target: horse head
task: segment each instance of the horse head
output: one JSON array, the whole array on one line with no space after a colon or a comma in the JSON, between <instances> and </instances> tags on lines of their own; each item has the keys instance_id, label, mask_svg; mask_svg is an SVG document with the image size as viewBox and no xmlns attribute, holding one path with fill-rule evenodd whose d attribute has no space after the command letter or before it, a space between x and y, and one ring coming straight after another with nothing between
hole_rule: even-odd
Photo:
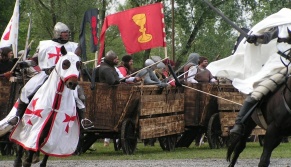
<instances>
[{"instance_id":1,"label":"horse head","mask_svg":"<svg viewBox=\"0 0 291 167\"><path fill-rule=\"evenodd\" d=\"M61 49L62 56L61 57L56 65L55 69L58 75L65 84L67 88L74 90L78 84L78 82L79 72L82 64L79 57L74 53L72 52L67 52L64 46L62 46Z\"/></svg>"}]
</instances>

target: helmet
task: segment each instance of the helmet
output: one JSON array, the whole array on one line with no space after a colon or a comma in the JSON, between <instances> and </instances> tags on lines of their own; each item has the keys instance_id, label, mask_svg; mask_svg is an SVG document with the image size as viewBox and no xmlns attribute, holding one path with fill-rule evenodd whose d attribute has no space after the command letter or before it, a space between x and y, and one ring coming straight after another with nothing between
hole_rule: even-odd
<instances>
[{"instance_id":1,"label":"helmet","mask_svg":"<svg viewBox=\"0 0 291 167\"><path fill-rule=\"evenodd\" d=\"M166 68L166 65L162 62L161 62L157 64L157 67L158 69L162 69Z\"/></svg>"},{"instance_id":2,"label":"helmet","mask_svg":"<svg viewBox=\"0 0 291 167\"><path fill-rule=\"evenodd\" d=\"M70 32L70 30L67 25L61 22L57 22L55 26L54 27L54 38L58 39L59 38L60 38L62 32Z\"/></svg>"},{"instance_id":3,"label":"helmet","mask_svg":"<svg viewBox=\"0 0 291 167\"><path fill-rule=\"evenodd\" d=\"M188 62L195 64L193 65L198 65L198 63L200 55L197 53L191 53L188 58Z\"/></svg>"},{"instance_id":4,"label":"helmet","mask_svg":"<svg viewBox=\"0 0 291 167\"><path fill-rule=\"evenodd\" d=\"M149 66L155 63L154 62L152 59L147 59L145 62L145 66Z\"/></svg>"}]
</instances>

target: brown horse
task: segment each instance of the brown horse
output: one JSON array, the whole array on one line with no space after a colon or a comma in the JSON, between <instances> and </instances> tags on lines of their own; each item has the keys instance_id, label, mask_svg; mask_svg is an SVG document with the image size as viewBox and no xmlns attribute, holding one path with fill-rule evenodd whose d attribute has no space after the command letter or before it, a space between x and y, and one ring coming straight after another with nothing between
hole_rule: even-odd
<instances>
[{"instance_id":1,"label":"brown horse","mask_svg":"<svg viewBox=\"0 0 291 167\"><path fill-rule=\"evenodd\" d=\"M286 79L285 83L278 88L275 92L271 93L266 97L262 100L258 107L260 108L267 124L266 135L265 133L263 148L263 152L261 155L260 161L258 167L265 167L269 166L270 162L270 158L273 150L279 145L283 137L288 136L291 134L291 82L290 76L286 74ZM248 138L255 126L260 124L257 119L254 121L251 117L245 120L244 135L240 136L233 134L230 135L230 144L228 148L227 155L227 161L230 161L229 167L234 167L240 154L246 146L246 142ZM286 65L287 70L288 72L288 65Z\"/></svg>"}]
</instances>

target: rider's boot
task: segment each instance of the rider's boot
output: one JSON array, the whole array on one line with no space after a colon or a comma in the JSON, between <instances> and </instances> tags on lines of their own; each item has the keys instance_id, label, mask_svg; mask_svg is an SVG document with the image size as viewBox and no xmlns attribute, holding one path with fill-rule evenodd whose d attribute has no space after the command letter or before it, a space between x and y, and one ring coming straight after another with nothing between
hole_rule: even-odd
<instances>
[{"instance_id":1,"label":"rider's boot","mask_svg":"<svg viewBox=\"0 0 291 167\"><path fill-rule=\"evenodd\" d=\"M257 104L258 101L253 98L249 96L248 96L244 102L244 103L239 112L236 118L234 127L230 130L231 135L232 134L243 135L244 131L244 125L242 121L241 123L242 118L246 115L255 104Z\"/></svg>"},{"instance_id":2,"label":"rider's boot","mask_svg":"<svg viewBox=\"0 0 291 167\"><path fill-rule=\"evenodd\" d=\"M81 109L77 109L78 114L81 122L81 124L84 130L85 129L91 128L95 125L88 119L85 119L84 112L85 112L85 108Z\"/></svg>"},{"instance_id":3,"label":"rider's boot","mask_svg":"<svg viewBox=\"0 0 291 167\"><path fill-rule=\"evenodd\" d=\"M13 126L17 125L17 124L24 114L26 109L28 105L28 104L25 103L20 100L19 99L18 108L17 106L16 116L9 120L8 123L9 124Z\"/></svg>"}]
</instances>

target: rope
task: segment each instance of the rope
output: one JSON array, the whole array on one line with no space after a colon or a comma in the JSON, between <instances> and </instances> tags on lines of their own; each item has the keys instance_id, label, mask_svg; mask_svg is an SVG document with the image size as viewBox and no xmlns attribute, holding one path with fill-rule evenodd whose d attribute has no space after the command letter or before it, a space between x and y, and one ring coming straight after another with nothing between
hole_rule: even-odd
<instances>
[{"instance_id":1,"label":"rope","mask_svg":"<svg viewBox=\"0 0 291 167\"><path fill-rule=\"evenodd\" d=\"M182 85L183 87L197 91L201 93L203 93L214 97L230 102L241 106L243 105L234 101L229 100L222 97L217 96L210 93L205 92L198 89L193 88L185 85Z\"/></svg>"}]
</instances>

